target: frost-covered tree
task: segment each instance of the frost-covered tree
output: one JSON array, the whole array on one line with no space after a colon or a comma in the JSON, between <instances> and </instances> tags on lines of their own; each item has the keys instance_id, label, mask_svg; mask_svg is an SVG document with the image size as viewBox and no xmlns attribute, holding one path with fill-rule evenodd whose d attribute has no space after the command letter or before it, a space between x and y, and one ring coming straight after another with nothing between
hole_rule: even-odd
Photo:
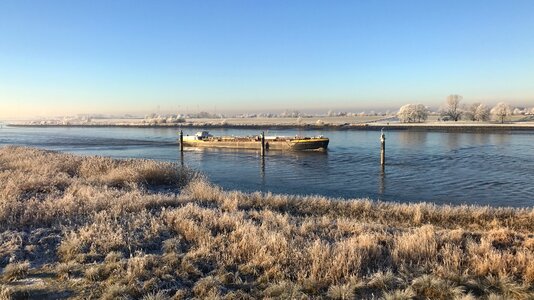
<instances>
[{"instance_id":1,"label":"frost-covered tree","mask_svg":"<svg viewBox=\"0 0 534 300\"><path fill-rule=\"evenodd\" d=\"M482 104L478 104L474 112L474 117L476 121L488 121L490 118L490 110L486 105Z\"/></svg>"},{"instance_id":2,"label":"frost-covered tree","mask_svg":"<svg viewBox=\"0 0 534 300\"><path fill-rule=\"evenodd\" d=\"M403 106L402 106L397 114L397 115L401 122L407 123L416 122L421 122L425 121L428 117L428 108L425 106L421 104L408 104Z\"/></svg>"},{"instance_id":3,"label":"frost-covered tree","mask_svg":"<svg viewBox=\"0 0 534 300\"><path fill-rule=\"evenodd\" d=\"M400 121L404 123L414 122L415 118L415 105L413 104L406 104L400 108L398 113L397 115Z\"/></svg>"},{"instance_id":4,"label":"frost-covered tree","mask_svg":"<svg viewBox=\"0 0 534 300\"><path fill-rule=\"evenodd\" d=\"M414 105L412 104L406 104L400 108L397 114L397 116L401 122L405 123L411 121L414 111Z\"/></svg>"},{"instance_id":5,"label":"frost-covered tree","mask_svg":"<svg viewBox=\"0 0 534 300\"><path fill-rule=\"evenodd\" d=\"M483 104L479 103L474 103L469 106L464 110L463 114L463 118L468 120L475 121L485 121L489 120L490 112L489 108Z\"/></svg>"},{"instance_id":6,"label":"frost-covered tree","mask_svg":"<svg viewBox=\"0 0 534 300\"><path fill-rule=\"evenodd\" d=\"M416 107L416 117L418 121L419 122L423 122L427 120L429 113L429 108L422 104L417 104Z\"/></svg>"},{"instance_id":7,"label":"frost-covered tree","mask_svg":"<svg viewBox=\"0 0 534 300\"><path fill-rule=\"evenodd\" d=\"M504 123L505 119L508 117L512 114L512 111L511 106L503 102L499 102L496 106L492 108L490 112L494 117L496 119L501 121L501 123Z\"/></svg>"},{"instance_id":8,"label":"frost-covered tree","mask_svg":"<svg viewBox=\"0 0 534 300\"><path fill-rule=\"evenodd\" d=\"M280 117L291 118L296 118L302 115L301 114L298 110L296 110L290 111L286 110L280 114Z\"/></svg>"},{"instance_id":9,"label":"frost-covered tree","mask_svg":"<svg viewBox=\"0 0 534 300\"><path fill-rule=\"evenodd\" d=\"M516 108L514 109L512 114L515 115L524 115L526 112L526 110L520 108Z\"/></svg>"},{"instance_id":10,"label":"frost-covered tree","mask_svg":"<svg viewBox=\"0 0 534 300\"><path fill-rule=\"evenodd\" d=\"M465 106L462 114L464 120L476 121L475 116L475 112L477 103L467 106Z\"/></svg>"},{"instance_id":11,"label":"frost-covered tree","mask_svg":"<svg viewBox=\"0 0 534 300\"><path fill-rule=\"evenodd\" d=\"M462 96L458 95L449 95L446 100L446 102L444 106L441 110L441 116L443 117L447 117L451 120L457 121L461 118L462 112L460 105L460 103L463 98Z\"/></svg>"}]
</instances>

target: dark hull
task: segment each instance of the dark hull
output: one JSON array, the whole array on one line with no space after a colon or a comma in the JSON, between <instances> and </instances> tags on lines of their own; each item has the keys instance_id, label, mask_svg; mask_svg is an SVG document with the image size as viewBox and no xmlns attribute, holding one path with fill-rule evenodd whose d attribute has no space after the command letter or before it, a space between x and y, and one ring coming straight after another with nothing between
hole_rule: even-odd
<instances>
[{"instance_id":1,"label":"dark hull","mask_svg":"<svg viewBox=\"0 0 534 300\"><path fill-rule=\"evenodd\" d=\"M324 140L316 141L304 142L294 143L291 148L293 150L297 150L301 151L302 150L321 150L319 149L326 150L327 148L329 143L328 139Z\"/></svg>"},{"instance_id":2,"label":"dark hull","mask_svg":"<svg viewBox=\"0 0 534 300\"><path fill-rule=\"evenodd\" d=\"M271 150L293 150L297 151L312 150L326 150L328 146L329 140L325 138L320 139L286 140L266 140L266 149ZM217 148L240 149L244 149L261 150L261 141L253 140L195 140L191 141L183 140L183 147L204 148Z\"/></svg>"}]
</instances>

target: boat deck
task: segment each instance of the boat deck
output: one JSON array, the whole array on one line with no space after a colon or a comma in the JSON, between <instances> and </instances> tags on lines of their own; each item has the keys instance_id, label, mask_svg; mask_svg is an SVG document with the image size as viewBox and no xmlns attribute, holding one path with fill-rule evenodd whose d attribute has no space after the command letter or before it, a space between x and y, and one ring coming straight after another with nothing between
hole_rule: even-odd
<instances>
[{"instance_id":1,"label":"boat deck","mask_svg":"<svg viewBox=\"0 0 534 300\"><path fill-rule=\"evenodd\" d=\"M211 136L200 138L197 136L186 136L183 140L183 147L193 147L202 148L206 147L213 148L253 149L261 150L262 144L260 136L244 137L217 137ZM265 148L269 150L326 150L329 142L329 138L319 137L265 137Z\"/></svg>"}]
</instances>

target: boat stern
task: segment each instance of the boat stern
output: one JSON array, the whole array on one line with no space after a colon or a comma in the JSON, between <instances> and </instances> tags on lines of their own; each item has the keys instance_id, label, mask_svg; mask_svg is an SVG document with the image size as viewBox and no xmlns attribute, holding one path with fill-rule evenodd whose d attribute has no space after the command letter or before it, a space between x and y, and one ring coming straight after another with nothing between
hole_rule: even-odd
<instances>
[{"instance_id":1,"label":"boat stern","mask_svg":"<svg viewBox=\"0 0 534 300\"><path fill-rule=\"evenodd\" d=\"M329 143L329 139L327 138L312 138L308 139L299 139L293 140L291 141L292 149L293 150L320 150L325 151L327 148Z\"/></svg>"}]
</instances>

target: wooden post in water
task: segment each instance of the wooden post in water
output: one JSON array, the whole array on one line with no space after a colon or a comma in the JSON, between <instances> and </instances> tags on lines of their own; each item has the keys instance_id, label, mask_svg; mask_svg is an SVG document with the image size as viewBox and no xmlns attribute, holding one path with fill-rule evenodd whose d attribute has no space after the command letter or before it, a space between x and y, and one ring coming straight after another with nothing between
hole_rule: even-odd
<instances>
[{"instance_id":1,"label":"wooden post in water","mask_svg":"<svg viewBox=\"0 0 534 300\"><path fill-rule=\"evenodd\" d=\"M263 131L261 134L261 155L262 157L265 156L265 135Z\"/></svg>"},{"instance_id":2,"label":"wooden post in water","mask_svg":"<svg viewBox=\"0 0 534 300\"><path fill-rule=\"evenodd\" d=\"M380 137L381 145L381 155L380 160L382 168L384 168L385 164L385 135L382 128L381 133L381 139Z\"/></svg>"},{"instance_id":3,"label":"wooden post in water","mask_svg":"<svg viewBox=\"0 0 534 300\"><path fill-rule=\"evenodd\" d=\"M183 152L183 132L181 129L179 134L180 146L180 152Z\"/></svg>"}]
</instances>

